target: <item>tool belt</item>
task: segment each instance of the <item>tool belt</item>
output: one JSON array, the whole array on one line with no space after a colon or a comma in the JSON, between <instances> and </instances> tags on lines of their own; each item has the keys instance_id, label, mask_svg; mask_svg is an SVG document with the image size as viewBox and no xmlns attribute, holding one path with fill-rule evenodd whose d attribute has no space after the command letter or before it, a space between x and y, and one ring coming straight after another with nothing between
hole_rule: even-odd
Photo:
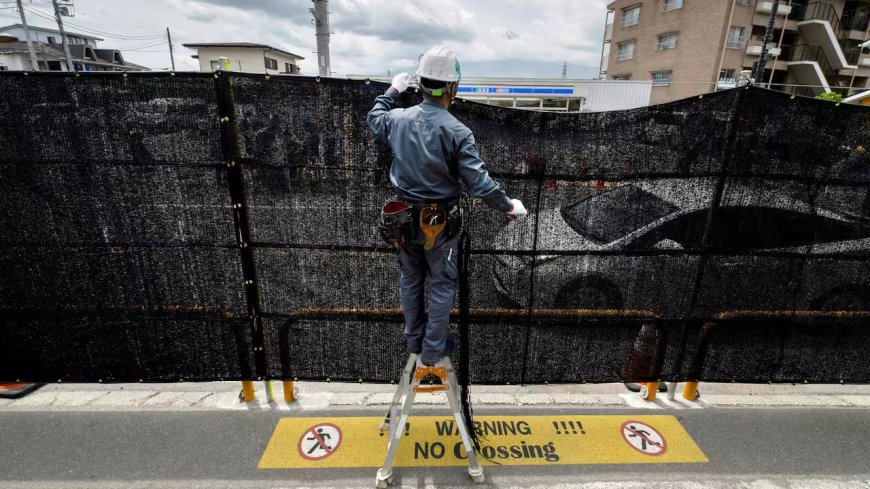
<instances>
[{"instance_id":1,"label":"tool belt","mask_svg":"<svg viewBox=\"0 0 870 489\"><path fill-rule=\"evenodd\" d=\"M462 211L458 200L443 202L425 202L390 200L383 206L378 226L379 232L384 241L395 247L403 246L414 239L418 231L423 233L424 241L424 250L431 250L434 246L437 238L443 231L450 238L460 234L462 227Z\"/></svg>"}]
</instances>

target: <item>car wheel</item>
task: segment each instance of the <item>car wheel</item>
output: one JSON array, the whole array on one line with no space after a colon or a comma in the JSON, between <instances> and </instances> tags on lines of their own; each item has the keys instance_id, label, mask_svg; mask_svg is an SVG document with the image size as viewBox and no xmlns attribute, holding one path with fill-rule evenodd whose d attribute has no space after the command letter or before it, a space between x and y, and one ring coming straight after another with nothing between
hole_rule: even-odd
<instances>
[{"instance_id":1,"label":"car wheel","mask_svg":"<svg viewBox=\"0 0 870 489\"><path fill-rule=\"evenodd\" d=\"M843 310L854 311L866 311L870 310L870 289L855 287L844 287L830 292L815 302L815 309L823 311L839 311Z\"/></svg>"},{"instance_id":2,"label":"car wheel","mask_svg":"<svg viewBox=\"0 0 870 489\"><path fill-rule=\"evenodd\" d=\"M554 300L554 306L558 308L575 309L622 309L622 301L618 291L611 285L602 280L592 280L583 280L570 283L561 289Z\"/></svg>"}]
</instances>

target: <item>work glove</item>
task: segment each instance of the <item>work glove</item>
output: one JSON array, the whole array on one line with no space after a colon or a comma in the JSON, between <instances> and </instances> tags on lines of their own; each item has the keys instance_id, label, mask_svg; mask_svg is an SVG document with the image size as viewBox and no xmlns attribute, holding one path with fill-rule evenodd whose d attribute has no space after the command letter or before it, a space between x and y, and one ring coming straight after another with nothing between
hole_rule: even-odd
<instances>
[{"instance_id":1,"label":"work glove","mask_svg":"<svg viewBox=\"0 0 870 489\"><path fill-rule=\"evenodd\" d=\"M411 74L404 72L398 74L393 78L391 87L400 93L404 92L410 84L411 78Z\"/></svg>"},{"instance_id":2,"label":"work glove","mask_svg":"<svg viewBox=\"0 0 870 489\"><path fill-rule=\"evenodd\" d=\"M509 215L519 217L523 217L527 215L527 211L522 202L518 199L510 199L512 206L511 210L506 213Z\"/></svg>"}]
</instances>

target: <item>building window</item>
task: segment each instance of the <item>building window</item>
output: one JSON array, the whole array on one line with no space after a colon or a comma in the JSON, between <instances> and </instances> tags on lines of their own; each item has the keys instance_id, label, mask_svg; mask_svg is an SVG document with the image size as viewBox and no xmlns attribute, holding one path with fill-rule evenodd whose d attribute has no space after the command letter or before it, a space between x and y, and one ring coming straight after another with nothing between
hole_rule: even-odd
<instances>
[{"instance_id":1,"label":"building window","mask_svg":"<svg viewBox=\"0 0 870 489\"><path fill-rule=\"evenodd\" d=\"M568 100L564 98L546 98L542 100L542 107L546 109L563 109L567 112L568 106Z\"/></svg>"},{"instance_id":2,"label":"building window","mask_svg":"<svg viewBox=\"0 0 870 489\"><path fill-rule=\"evenodd\" d=\"M671 71L663 71L661 72L652 72L652 76L653 86L666 86L670 84L671 78Z\"/></svg>"},{"instance_id":3,"label":"building window","mask_svg":"<svg viewBox=\"0 0 870 489\"><path fill-rule=\"evenodd\" d=\"M49 71L62 71L61 65L60 61L49 61L48 60L47 65Z\"/></svg>"},{"instance_id":4,"label":"building window","mask_svg":"<svg viewBox=\"0 0 870 489\"><path fill-rule=\"evenodd\" d=\"M683 8L683 0L664 0L663 7L664 11L669 11Z\"/></svg>"},{"instance_id":5,"label":"building window","mask_svg":"<svg viewBox=\"0 0 870 489\"><path fill-rule=\"evenodd\" d=\"M542 99L525 99L519 98L521 99L515 99L515 108L525 108L527 109L532 108L536 108L538 109L541 108Z\"/></svg>"},{"instance_id":6,"label":"building window","mask_svg":"<svg viewBox=\"0 0 870 489\"><path fill-rule=\"evenodd\" d=\"M631 74L620 74L618 75L614 75L612 76L612 80L630 80L631 78Z\"/></svg>"},{"instance_id":7,"label":"building window","mask_svg":"<svg viewBox=\"0 0 870 489\"><path fill-rule=\"evenodd\" d=\"M49 44L56 44L56 40L54 36L48 36L47 39Z\"/></svg>"},{"instance_id":8,"label":"building window","mask_svg":"<svg viewBox=\"0 0 870 489\"><path fill-rule=\"evenodd\" d=\"M737 86L735 78L735 69L721 69L719 75L717 86L718 90L733 88Z\"/></svg>"},{"instance_id":9,"label":"building window","mask_svg":"<svg viewBox=\"0 0 870 489\"><path fill-rule=\"evenodd\" d=\"M616 56L617 61L628 60L633 58L634 49L635 45L635 40L624 42L618 44L617 57Z\"/></svg>"},{"instance_id":10,"label":"building window","mask_svg":"<svg viewBox=\"0 0 870 489\"><path fill-rule=\"evenodd\" d=\"M677 37L677 33L666 33L658 36L657 50L661 50L674 49L676 46Z\"/></svg>"},{"instance_id":11,"label":"building window","mask_svg":"<svg viewBox=\"0 0 870 489\"><path fill-rule=\"evenodd\" d=\"M749 6L751 2L751 0L736 0L736 4L739 5L745 6Z\"/></svg>"},{"instance_id":12,"label":"building window","mask_svg":"<svg viewBox=\"0 0 870 489\"><path fill-rule=\"evenodd\" d=\"M726 47L732 49L740 49L744 40L745 27L741 26L730 26Z\"/></svg>"},{"instance_id":13,"label":"building window","mask_svg":"<svg viewBox=\"0 0 870 489\"><path fill-rule=\"evenodd\" d=\"M265 68L267 69L278 70L278 64L277 60L270 58L266 57L265 60Z\"/></svg>"},{"instance_id":14,"label":"building window","mask_svg":"<svg viewBox=\"0 0 870 489\"><path fill-rule=\"evenodd\" d=\"M0 65L0 71L8 71L8 67L4 65Z\"/></svg>"},{"instance_id":15,"label":"building window","mask_svg":"<svg viewBox=\"0 0 870 489\"><path fill-rule=\"evenodd\" d=\"M622 16L621 27L627 27L639 24L640 4L635 6L622 9Z\"/></svg>"},{"instance_id":16,"label":"building window","mask_svg":"<svg viewBox=\"0 0 870 489\"><path fill-rule=\"evenodd\" d=\"M211 60L210 62L211 70L213 71L217 71L221 69L219 60Z\"/></svg>"}]
</instances>

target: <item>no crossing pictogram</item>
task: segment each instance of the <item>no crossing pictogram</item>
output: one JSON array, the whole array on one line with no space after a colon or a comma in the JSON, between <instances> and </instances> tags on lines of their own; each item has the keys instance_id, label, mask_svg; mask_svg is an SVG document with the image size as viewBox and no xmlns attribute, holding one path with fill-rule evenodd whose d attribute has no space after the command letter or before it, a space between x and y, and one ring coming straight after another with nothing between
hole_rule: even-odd
<instances>
[{"instance_id":1,"label":"no crossing pictogram","mask_svg":"<svg viewBox=\"0 0 870 489\"><path fill-rule=\"evenodd\" d=\"M641 422L629 420L623 423L620 431L625 441L633 448L642 453L652 456L658 456L664 454L667 449L667 443L663 436L655 429L649 425Z\"/></svg>"},{"instance_id":2,"label":"no crossing pictogram","mask_svg":"<svg viewBox=\"0 0 870 489\"><path fill-rule=\"evenodd\" d=\"M320 423L304 431L298 442L297 447L299 455L304 459L314 461L321 460L334 453L338 448L342 440L342 434L339 427L330 423Z\"/></svg>"}]
</instances>

